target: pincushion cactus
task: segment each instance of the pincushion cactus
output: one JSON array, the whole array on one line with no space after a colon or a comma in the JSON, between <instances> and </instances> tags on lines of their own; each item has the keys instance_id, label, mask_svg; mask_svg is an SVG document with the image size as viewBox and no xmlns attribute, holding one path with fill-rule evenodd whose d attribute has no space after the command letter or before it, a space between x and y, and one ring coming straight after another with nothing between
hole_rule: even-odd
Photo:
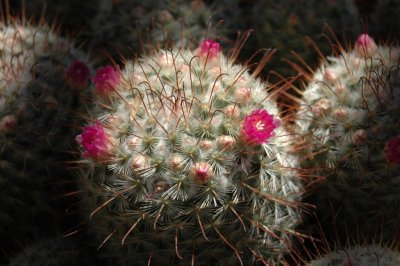
<instances>
[{"instance_id":1,"label":"pincushion cactus","mask_svg":"<svg viewBox=\"0 0 400 266\"><path fill-rule=\"evenodd\" d=\"M0 172L1 202L0 225L1 249L7 250L15 244L19 244L34 236L41 230L48 232L56 231L58 222L63 219L64 210L58 208L70 201L58 201L66 191L70 192L73 181L68 179L68 175L62 171L61 161L72 159L68 152L72 151L73 137L76 131L71 126L71 121L79 120L79 114L83 112L86 100L90 93L89 83L90 71L86 55L73 47L72 43L62 38L48 28L19 23L17 19L9 18L7 23L0 23L0 42L1 60L0 83Z\"/></svg>"},{"instance_id":2,"label":"pincushion cactus","mask_svg":"<svg viewBox=\"0 0 400 266\"><path fill-rule=\"evenodd\" d=\"M307 264L309 266L376 266L385 266L400 265L400 253L391 249L377 245L372 245L370 246L356 246L349 248L344 249L331 252L318 259L314 260Z\"/></svg>"},{"instance_id":3,"label":"pincushion cactus","mask_svg":"<svg viewBox=\"0 0 400 266\"><path fill-rule=\"evenodd\" d=\"M377 45L369 35L363 33L357 40L353 49L344 52L338 57L329 57L317 71L303 93L302 106L298 113L296 132L300 136L299 150L304 158L302 167L307 168L315 178L322 179L311 193L310 202L316 205L318 217L323 225L326 235L352 233L356 233L367 237L373 235L383 229L383 238L390 238L399 228L400 193L399 178L400 170L398 157L399 137L400 133L399 126L400 79L399 62L400 50L398 46Z\"/></svg>"},{"instance_id":4,"label":"pincushion cactus","mask_svg":"<svg viewBox=\"0 0 400 266\"><path fill-rule=\"evenodd\" d=\"M269 85L249 75L244 66L232 64L221 52L219 44L211 40L206 40L193 52L188 49L160 50L153 55L141 58L136 62L128 61L122 72L110 66L99 69L93 81L103 100L102 106L90 120L76 140L81 146L83 156L81 183L83 210L90 219L90 230L99 240L99 246L105 246L113 251L104 253L126 263L167 265L208 264L223 263L248 265L252 262L274 263L282 259L284 252L289 249L289 241L300 218L298 202L301 191L301 184L296 174L297 158L288 154L290 137L283 127L275 103L268 92ZM115 83L115 73L119 73L119 81Z\"/></svg>"}]
</instances>

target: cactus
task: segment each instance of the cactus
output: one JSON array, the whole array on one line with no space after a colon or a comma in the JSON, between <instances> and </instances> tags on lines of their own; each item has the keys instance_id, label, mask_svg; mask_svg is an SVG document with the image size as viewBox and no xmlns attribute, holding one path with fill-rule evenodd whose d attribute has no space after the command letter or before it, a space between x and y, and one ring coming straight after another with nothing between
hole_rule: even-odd
<instances>
[{"instance_id":1,"label":"cactus","mask_svg":"<svg viewBox=\"0 0 400 266\"><path fill-rule=\"evenodd\" d=\"M389 249L391 248L383 247L378 245L358 246L358 245L353 247L344 249L336 250L324 255L321 258L314 260L307 264L309 266L345 266L349 265L354 266L383 266L400 265L400 253L397 251Z\"/></svg>"},{"instance_id":2,"label":"cactus","mask_svg":"<svg viewBox=\"0 0 400 266\"><path fill-rule=\"evenodd\" d=\"M51 232L57 231L57 224L63 220L65 204L69 204L70 200L59 200L66 191L70 191L73 182L63 170L60 162L73 159L67 152L72 150L73 138L76 129L71 128L71 121L79 120L78 114L83 113L85 100L90 94L89 82L90 72L86 55L74 48L72 43L60 37L49 28L20 22L18 18L9 18L7 23L0 21L0 49L1 53L0 90L0 180L1 194L0 233L1 241L0 248L7 251L12 247L38 235L40 231Z\"/></svg>"},{"instance_id":3,"label":"cactus","mask_svg":"<svg viewBox=\"0 0 400 266\"><path fill-rule=\"evenodd\" d=\"M78 247L77 243L69 239L53 238L43 238L32 243L16 254L10 261L8 265L11 266L67 266L90 265L94 265L94 259L86 255L86 249L83 253L84 248Z\"/></svg>"},{"instance_id":4,"label":"cactus","mask_svg":"<svg viewBox=\"0 0 400 266\"><path fill-rule=\"evenodd\" d=\"M13 266L51 266L58 265L56 266L69 265L82 265L77 263L76 259L78 258L79 252L78 250L73 250L71 243L65 240L57 239L41 239L43 240L38 240L32 244L27 246L21 251L13 257L8 265Z\"/></svg>"},{"instance_id":5,"label":"cactus","mask_svg":"<svg viewBox=\"0 0 400 266\"><path fill-rule=\"evenodd\" d=\"M298 202L302 188L295 171L297 159L287 153L289 135L282 126L275 103L267 91L271 87L247 73L246 66L232 64L221 52L219 43L212 40L204 40L195 52L188 49L161 50L136 62L128 61L122 72L110 66L99 68L92 82L102 98L102 108L95 113L77 139L83 154L82 164L81 189L84 193L82 209L90 219L90 231L97 237L100 246L104 246L112 251L104 252L114 260L113 256L125 263L168 265L214 265L223 263L248 265L252 262L276 263L290 247L289 241L300 218Z\"/></svg>"},{"instance_id":6,"label":"cactus","mask_svg":"<svg viewBox=\"0 0 400 266\"><path fill-rule=\"evenodd\" d=\"M277 49L277 54L273 57L265 70L278 72L285 77L291 76L295 76L297 73L285 63L283 63L282 59L288 59L292 61L297 61L291 54L291 49L295 52L309 65L313 68L317 66L318 62L318 55L313 47L305 37L309 37L316 43L323 54L329 53L333 50L329 43L322 35L326 23L338 36L342 40L346 37L352 37L360 32L360 23L357 19L357 11L351 0L344 0L334 1L326 0L322 1L316 0L299 0L283 1L261 0L254 2L249 15L244 16L248 21L248 27L254 29L254 37L250 38L249 45L246 46L243 55L246 57L261 48L268 48Z\"/></svg>"},{"instance_id":7,"label":"cactus","mask_svg":"<svg viewBox=\"0 0 400 266\"><path fill-rule=\"evenodd\" d=\"M354 234L369 236L379 233L385 239L391 239L398 229L399 222L398 213L400 209L400 171L399 162L400 132L399 128L400 76L399 62L400 50L398 46L378 45L368 34L361 34L357 40L353 48L342 52L339 57L329 57L316 72L303 93L301 106L296 119L296 133L301 136L297 143L300 147L299 151L304 159L301 163L302 167L309 170L311 178L315 177L320 180L311 192L308 201L317 206L317 215L327 236Z\"/></svg>"},{"instance_id":8,"label":"cactus","mask_svg":"<svg viewBox=\"0 0 400 266\"><path fill-rule=\"evenodd\" d=\"M230 1L229 5L225 5L225 12L224 14L219 5L208 6L201 0L183 1L185 0L163 1L128 1L124 0L118 1L102 0L100 4L101 7L96 19L91 24L91 29L87 34L87 39L92 50L96 53L103 56L102 63L110 63L110 58L119 63L127 58L131 58L137 54L142 54L149 50L152 50L162 43L173 44L177 46L195 48L195 46L206 35L211 38L223 35L223 32L216 32L216 28L221 28L216 19L212 16L214 15L219 18L227 12L231 17L235 12L235 1Z\"/></svg>"},{"instance_id":9,"label":"cactus","mask_svg":"<svg viewBox=\"0 0 400 266\"><path fill-rule=\"evenodd\" d=\"M90 21L94 19L96 15L99 11L97 1L87 0L89 1L71 0L67 1L61 0L6 0L9 4L10 8L9 12L20 14L24 13L28 18L37 22L42 21L51 22L60 26L60 34L65 35L78 37L85 31L89 30Z\"/></svg>"}]
</instances>

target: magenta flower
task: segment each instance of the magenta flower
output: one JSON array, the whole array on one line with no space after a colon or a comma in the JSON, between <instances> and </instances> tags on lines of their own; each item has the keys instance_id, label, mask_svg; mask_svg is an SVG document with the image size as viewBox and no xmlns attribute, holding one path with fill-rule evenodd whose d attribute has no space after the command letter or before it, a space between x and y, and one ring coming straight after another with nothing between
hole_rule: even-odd
<instances>
[{"instance_id":1,"label":"magenta flower","mask_svg":"<svg viewBox=\"0 0 400 266\"><path fill-rule=\"evenodd\" d=\"M109 137L104 130L104 127L97 121L95 124L85 127L83 133L77 136L76 140L85 150L82 155L85 157L101 158L109 154Z\"/></svg>"},{"instance_id":2,"label":"magenta flower","mask_svg":"<svg viewBox=\"0 0 400 266\"><path fill-rule=\"evenodd\" d=\"M209 59L217 58L219 55L221 50L220 45L219 43L213 40L207 39L200 43L200 56L204 57L205 58L208 56Z\"/></svg>"},{"instance_id":3,"label":"magenta flower","mask_svg":"<svg viewBox=\"0 0 400 266\"><path fill-rule=\"evenodd\" d=\"M92 81L100 94L104 95L108 93L113 91L119 82L120 76L119 72L115 70L112 66L106 66L104 67L99 67L96 73L96 76L92 78Z\"/></svg>"},{"instance_id":4,"label":"magenta flower","mask_svg":"<svg viewBox=\"0 0 400 266\"><path fill-rule=\"evenodd\" d=\"M387 144L386 144L384 152L388 161L393 164L400 164L400 135L397 136L392 138L388 140Z\"/></svg>"},{"instance_id":5,"label":"magenta flower","mask_svg":"<svg viewBox=\"0 0 400 266\"><path fill-rule=\"evenodd\" d=\"M245 117L242 130L245 141L250 143L261 144L266 143L271 136L273 136L273 132L275 128L279 126L280 122L279 120L274 119L273 115L270 115L266 110L260 109L254 111L250 116Z\"/></svg>"},{"instance_id":6,"label":"magenta flower","mask_svg":"<svg viewBox=\"0 0 400 266\"><path fill-rule=\"evenodd\" d=\"M374 55L375 54L377 50L377 46L374 40L367 34L361 34L357 39L355 45L355 49L359 55L369 57Z\"/></svg>"},{"instance_id":7,"label":"magenta flower","mask_svg":"<svg viewBox=\"0 0 400 266\"><path fill-rule=\"evenodd\" d=\"M75 87L85 87L89 79L89 72L90 72L88 67L85 63L78 60L74 60L70 65L67 70L65 76L66 81L71 85Z\"/></svg>"}]
</instances>

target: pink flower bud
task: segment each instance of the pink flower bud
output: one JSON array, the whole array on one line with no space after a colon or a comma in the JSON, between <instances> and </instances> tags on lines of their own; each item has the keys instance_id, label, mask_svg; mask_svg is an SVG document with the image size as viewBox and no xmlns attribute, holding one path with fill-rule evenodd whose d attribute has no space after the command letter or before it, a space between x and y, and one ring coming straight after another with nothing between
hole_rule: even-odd
<instances>
[{"instance_id":1,"label":"pink flower bud","mask_svg":"<svg viewBox=\"0 0 400 266\"><path fill-rule=\"evenodd\" d=\"M211 167L208 163L204 162L199 162L194 165L192 169L192 173L196 182L204 184L205 183L212 177L212 171Z\"/></svg>"},{"instance_id":2,"label":"pink flower bud","mask_svg":"<svg viewBox=\"0 0 400 266\"><path fill-rule=\"evenodd\" d=\"M105 95L113 91L118 84L119 82L120 76L119 72L114 69L114 68L110 66L107 66L103 67L99 67L96 73L96 76L92 78L92 82L93 82L96 88L101 95Z\"/></svg>"},{"instance_id":3,"label":"pink flower bud","mask_svg":"<svg viewBox=\"0 0 400 266\"><path fill-rule=\"evenodd\" d=\"M200 140L198 144L199 147L204 150L210 150L213 146L213 142L209 140L205 139L201 140Z\"/></svg>"},{"instance_id":4,"label":"pink flower bud","mask_svg":"<svg viewBox=\"0 0 400 266\"><path fill-rule=\"evenodd\" d=\"M5 115L0 121L0 132L7 134L13 133L16 128L17 124L17 120L15 116L13 115Z\"/></svg>"},{"instance_id":5,"label":"pink flower bud","mask_svg":"<svg viewBox=\"0 0 400 266\"><path fill-rule=\"evenodd\" d=\"M367 34L361 34L356 41L355 46L355 50L359 56L366 57L372 57L377 51L377 46L374 40Z\"/></svg>"},{"instance_id":6,"label":"pink flower bud","mask_svg":"<svg viewBox=\"0 0 400 266\"><path fill-rule=\"evenodd\" d=\"M266 110L260 109L254 111L250 116L245 117L242 130L245 141L249 143L260 144L266 143L273 135L273 131L280 125L280 121L275 119L272 114L271 116Z\"/></svg>"},{"instance_id":7,"label":"pink flower bud","mask_svg":"<svg viewBox=\"0 0 400 266\"><path fill-rule=\"evenodd\" d=\"M348 111L346 109L342 108L337 108L334 112L334 117L339 120L341 121L345 120L348 116Z\"/></svg>"},{"instance_id":8,"label":"pink flower bud","mask_svg":"<svg viewBox=\"0 0 400 266\"><path fill-rule=\"evenodd\" d=\"M170 160L170 165L172 169L176 171L181 169L183 166L184 161L182 157L180 156L181 155L176 154L172 155L172 156Z\"/></svg>"},{"instance_id":9,"label":"pink flower bud","mask_svg":"<svg viewBox=\"0 0 400 266\"><path fill-rule=\"evenodd\" d=\"M217 139L217 143L220 148L227 150L232 150L234 148L236 141L232 136L226 135L222 135L224 136L219 136Z\"/></svg>"},{"instance_id":10,"label":"pink flower bud","mask_svg":"<svg viewBox=\"0 0 400 266\"><path fill-rule=\"evenodd\" d=\"M70 65L67 70L65 75L65 79L68 84L73 87L78 87L78 88L86 86L89 79L89 75L90 73L89 69L86 64L78 60L74 60Z\"/></svg>"},{"instance_id":11,"label":"pink flower bud","mask_svg":"<svg viewBox=\"0 0 400 266\"><path fill-rule=\"evenodd\" d=\"M110 137L105 131L103 126L97 121L95 124L85 127L83 133L77 136L76 140L85 150L82 155L85 157L90 157L98 159L99 158L105 157L109 155L110 148L109 141Z\"/></svg>"},{"instance_id":12,"label":"pink flower bud","mask_svg":"<svg viewBox=\"0 0 400 266\"><path fill-rule=\"evenodd\" d=\"M147 160L145 156L139 154L132 159L131 164L131 168L134 170L141 170L147 166Z\"/></svg>"},{"instance_id":13,"label":"pink flower bud","mask_svg":"<svg viewBox=\"0 0 400 266\"><path fill-rule=\"evenodd\" d=\"M324 75L325 80L330 83L333 83L337 81L339 77L338 78L338 74L331 69L326 69Z\"/></svg>"},{"instance_id":14,"label":"pink flower bud","mask_svg":"<svg viewBox=\"0 0 400 266\"><path fill-rule=\"evenodd\" d=\"M317 115L324 115L331 111L332 102L329 99L323 98L318 101L312 106L312 111Z\"/></svg>"},{"instance_id":15,"label":"pink flower bud","mask_svg":"<svg viewBox=\"0 0 400 266\"><path fill-rule=\"evenodd\" d=\"M364 145L366 142L368 136L366 131L362 129L359 129L354 133L353 138L354 143L358 146Z\"/></svg>"},{"instance_id":16,"label":"pink flower bud","mask_svg":"<svg viewBox=\"0 0 400 266\"><path fill-rule=\"evenodd\" d=\"M384 151L387 159L389 163L396 164L400 164L400 135L397 136L390 139L389 139L385 147Z\"/></svg>"},{"instance_id":17,"label":"pink flower bud","mask_svg":"<svg viewBox=\"0 0 400 266\"><path fill-rule=\"evenodd\" d=\"M248 88L239 88L235 90L234 94L234 98L240 103L245 104L250 102L252 97L251 92L252 91Z\"/></svg>"},{"instance_id":18,"label":"pink flower bud","mask_svg":"<svg viewBox=\"0 0 400 266\"><path fill-rule=\"evenodd\" d=\"M240 113L239 107L235 105L229 105L225 107L223 111L226 116L230 117L235 118L239 117Z\"/></svg>"},{"instance_id":19,"label":"pink flower bud","mask_svg":"<svg viewBox=\"0 0 400 266\"><path fill-rule=\"evenodd\" d=\"M207 39L203 41L202 41L199 48L200 48L200 56L204 58L212 59L217 58L220 54L221 51L220 44L213 40Z\"/></svg>"}]
</instances>

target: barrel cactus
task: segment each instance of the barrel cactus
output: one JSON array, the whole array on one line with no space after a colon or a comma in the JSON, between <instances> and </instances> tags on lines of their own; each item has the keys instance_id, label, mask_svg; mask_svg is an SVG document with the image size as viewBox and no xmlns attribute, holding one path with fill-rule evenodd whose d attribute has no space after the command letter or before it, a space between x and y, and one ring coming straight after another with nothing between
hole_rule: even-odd
<instances>
[{"instance_id":1,"label":"barrel cactus","mask_svg":"<svg viewBox=\"0 0 400 266\"><path fill-rule=\"evenodd\" d=\"M0 187L2 191L0 198L1 205L0 224L1 249L7 251L13 246L24 243L28 238L36 236L40 230L47 232L57 231L57 224L63 221L64 209L69 200L61 200L63 193L71 190L71 181L62 170L61 161L72 159L70 155L75 130L71 126L71 121L79 120L79 114L83 112L83 106L90 94L89 80L90 72L87 56L73 47L73 44L45 26L36 26L18 22L18 19L9 18L8 23L0 22L0 54L1 60L0 83Z\"/></svg>"},{"instance_id":2,"label":"barrel cactus","mask_svg":"<svg viewBox=\"0 0 400 266\"><path fill-rule=\"evenodd\" d=\"M310 176L319 180L307 199L317 207L317 215L327 235L343 235L354 234L369 237L378 233L385 239L390 240L398 230L400 203L400 155L399 151L400 143L399 115L400 105L400 73L399 64L400 50L399 46L378 45L368 34L361 34L357 40L353 48L342 52L339 57L329 57L315 73L311 81L306 87L302 97L302 103L296 119L296 132L300 137L297 142L302 158L301 166L309 170Z\"/></svg>"},{"instance_id":3,"label":"barrel cactus","mask_svg":"<svg viewBox=\"0 0 400 266\"><path fill-rule=\"evenodd\" d=\"M283 127L272 95L266 92L271 86L248 74L245 66L232 64L221 52L219 43L209 39L203 41L197 50L183 49L161 50L136 62L128 61L122 71L110 66L99 68L93 82L102 99L102 104L88 122L76 139L81 146L82 157L81 191L85 192L82 199L82 208L90 218L90 231L97 236L99 246L107 247L107 256L127 263L167 265L207 264L214 265L223 263L248 265L253 262L274 263L282 259L300 218L298 202L302 190L300 181L296 175L297 158L288 154L290 136Z\"/></svg>"}]
</instances>

